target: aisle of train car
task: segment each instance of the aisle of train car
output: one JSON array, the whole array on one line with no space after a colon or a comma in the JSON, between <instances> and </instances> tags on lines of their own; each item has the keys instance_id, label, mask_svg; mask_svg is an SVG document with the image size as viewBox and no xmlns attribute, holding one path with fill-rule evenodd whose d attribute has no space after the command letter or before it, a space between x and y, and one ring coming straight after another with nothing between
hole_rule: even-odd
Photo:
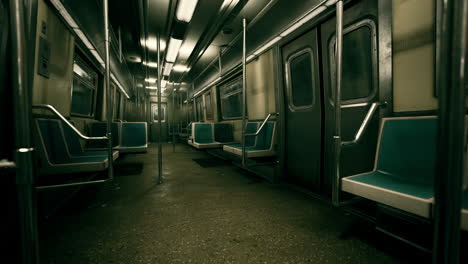
<instances>
[{"instance_id":1,"label":"aisle of train car","mask_svg":"<svg viewBox=\"0 0 468 264\"><path fill-rule=\"evenodd\" d=\"M115 165L116 176L115 181L104 186L84 188L67 205L48 218L40 220L41 253L43 263L270 263L397 263L428 258L429 254L418 252L381 234L373 231L361 221L325 203L282 185L271 184L257 177L247 174L235 166L221 161L203 167L193 160L212 160L212 157L202 151L197 151L185 145L177 145L174 153L171 145L164 145L164 185L156 185L154 175L157 148L153 143L146 154L134 154L122 157Z\"/></svg>"}]
</instances>

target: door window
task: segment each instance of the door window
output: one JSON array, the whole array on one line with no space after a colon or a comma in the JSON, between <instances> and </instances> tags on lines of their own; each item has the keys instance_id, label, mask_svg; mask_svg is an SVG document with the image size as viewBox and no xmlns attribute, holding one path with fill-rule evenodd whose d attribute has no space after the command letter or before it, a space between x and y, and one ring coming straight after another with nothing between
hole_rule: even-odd
<instances>
[{"instance_id":1,"label":"door window","mask_svg":"<svg viewBox=\"0 0 468 264\"><path fill-rule=\"evenodd\" d=\"M292 111L310 108L314 104L313 83L313 57L311 49L308 48L291 55L288 60L286 65L287 71L287 81L288 102L289 106Z\"/></svg>"}]
</instances>

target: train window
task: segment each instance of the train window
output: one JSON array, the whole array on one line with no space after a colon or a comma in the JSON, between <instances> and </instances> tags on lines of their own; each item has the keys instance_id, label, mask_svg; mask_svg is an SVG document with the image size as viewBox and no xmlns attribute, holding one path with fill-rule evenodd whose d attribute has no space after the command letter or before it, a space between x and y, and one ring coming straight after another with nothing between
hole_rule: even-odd
<instances>
[{"instance_id":1,"label":"train window","mask_svg":"<svg viewBox=\"0 0 468 264\"><path fill-rule=\"evenodd\" d=\"M98 83L98 74L94 71L87 65L83 61L80 57L76 55L74 59L73 72L72 102L71 110L72 114L77 115L91 117L94 113L94 109L95 97L97 89Z\"/></svg>"},{"instance_id":2,"label":"train window","mask_svg":"<svg viewBox=\"0 0 468 264\"><path fill-rule=\"evenodd\" d=\"M204 95L205 97L206 116L206 117L208 120L212 120L213 118L213 108L211 92L208 93Z\"/></svg>"},{"instance_id":3,"label":"train window","mask_svg":"<svg viewBox=\"0 0 468 264\"><path fill-rule=\"evenodd\" d=\"M308 108L312 106L314 101L313 94L313 68L312 64L313 58L312 52L309 48L298 52L290 56L287 63L288 76L287 83L287 89L289 101L289 107L294 110L299 110Z\"/></svg>"},{"instance_id":4,"label":"train window","mask_svg":"<svg viewBox=\"0 0 468 264\"><path fill-rule=\"evenodd\" d=\"M353 100L371 97L376 87L374 83L375 67L372 66L376 61L375 26L372 20L366 19L345 29L343 37L342 79L342 101ZM335 44L335 39L333 39L329 51L331 59L331 69L333 84L333 88L335 81L335 58L334 54ZM334 98L334 88L331 93Z\"/></svg>"},{"instance_id":5,"label":"train window","mask_svg":"<svg viewBox=\"0 0 468 264\"><path fill-rule=\"evenodd\" d=\"M223 85L219 87L220 100L221 104L221 113L223 119L238 119L242 117L242 80L243 79L239 78L231 82Z\"/></svg>"},{"instance_id":6,"label":"train window","mask_svg":"<svg viewBox=\"0 0 468 264\"><path fill-rule=\"evenodd\" d=\"M158 104L155 103L151 105L152 116L153 118L153 122L157 123L158 121L159 123L158 116ZM166 122L166 104L161 104L161 122Z\"/></svg>"}]
</instances>

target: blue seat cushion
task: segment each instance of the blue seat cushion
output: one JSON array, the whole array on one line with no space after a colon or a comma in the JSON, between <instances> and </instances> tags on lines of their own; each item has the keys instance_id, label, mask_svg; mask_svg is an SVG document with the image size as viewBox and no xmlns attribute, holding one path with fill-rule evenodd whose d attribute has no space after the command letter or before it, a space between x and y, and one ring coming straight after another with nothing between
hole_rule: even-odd
<instances>
[{"instance_id":1,"label":"blue seat cushion","mask_svg":"<svg viewBox=\"0 0 468 264\"><path fill-rule=\"evenodd\" d=\"M212 129L212 125L210 124L195 124L195 136L194 141L199 144L210 144L215 143L213 137Z\"/></svg>"},{"instance_id":2,"label":"blue seat cushion","mask_svg":"<svg viewBox=\"0 0 468 264\"><path fill-rule=\"evenodd\" d=\"M147 144L146 131L146 127L145 123L122 123L121 132L121 143L120 147L122 148L129 147L145 147Z\"/></svg>"},{"instance_id":3,"label":"blue seat cushion","mask_svg":"<svg viewBox=\"0 0 468 264\"><path fill-rule=\"evenodd\" d=\"M355 176L349 179L357 182L362 183L389 190L425 199L431 198L434 194L433 187L432 183L427 184L423 184L408 180L408 178L399 177L392 175L390 175L378 171Z\"/></svg>"}]
</instances>

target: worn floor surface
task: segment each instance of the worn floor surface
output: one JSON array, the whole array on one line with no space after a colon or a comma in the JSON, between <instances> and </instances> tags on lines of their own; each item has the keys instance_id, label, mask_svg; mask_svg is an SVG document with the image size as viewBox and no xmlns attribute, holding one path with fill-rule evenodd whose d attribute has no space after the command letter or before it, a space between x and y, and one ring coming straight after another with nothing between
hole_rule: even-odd
<instances>
[{"instance_id":1,"label":"worn floor surface","mask_svg":"<svg viewBox=\"0 0 468 264\"><path fill-rule=\"evenodd\" d=\"M247 174L235 167L227 164L203 168L191 159L210 158L207 154L179 144L173 154L171 145L165 145L163 167L164 181L163 185L156 185L157 162L155 145L151 145L147 154L133 154L124 156L117 161L115 181L104 186L85 188L51 217L40 221L41 257L43 263L69 264L80 263L379 263L392 263L411 262L426 263L415 251L374 231L361 220L285 186L272 184Z\"/></svg>"}]
</instances>

